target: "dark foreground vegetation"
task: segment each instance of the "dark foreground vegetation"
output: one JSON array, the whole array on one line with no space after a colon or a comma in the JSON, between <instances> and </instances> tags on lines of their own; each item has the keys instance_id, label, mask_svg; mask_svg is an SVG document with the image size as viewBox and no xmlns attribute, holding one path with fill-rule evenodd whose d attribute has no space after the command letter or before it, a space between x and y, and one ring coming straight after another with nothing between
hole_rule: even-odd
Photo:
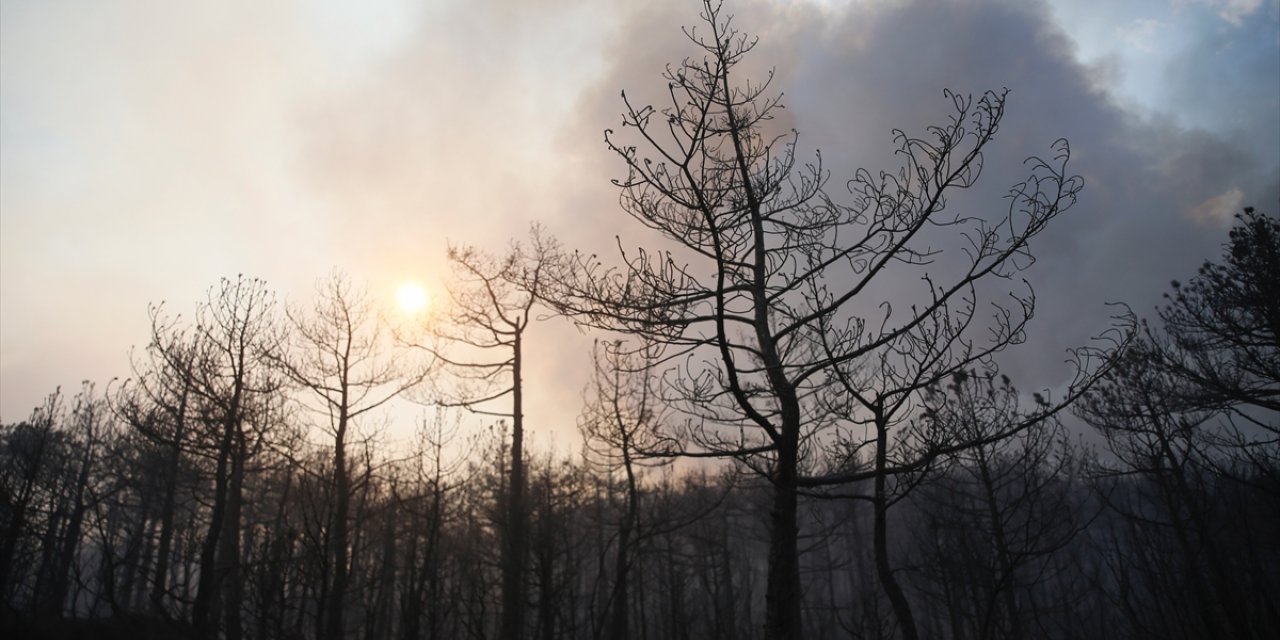
<instances>
[{"instance_id":1,"label":"dark foreground vegetation","mask_svg":"<svg viewBox=\"0 0 1280 640\"><path fill-rule=\"evenodd\" d=\"M1036 300L1017 275L1032 263L1031 241L1075 202L1083 183L1068 171L1069 147L1059 140L991 216L953 204L976 181L1005 111L1005 94L953 95L951 119L917 137L897 131L899 171L854 175L843 200L829 193L821 160L797 161L794 133L772 129L781 100L739 66L755 44L708 2L703 23L687 32L698 53L665 74L670 104L656 109L624 99L623 126L605 138L624 164L620 208L669 244L608 259L566 250L539 231L501 257L457 247L449 301L419 327L389 329L371 301L339 275L324 282L312 308L281 308L262 282L244 277L222 282L189 319L154 306L148 345L135 351L129 380L52 394L24 422L0 426L0 633L3 637L424 639L1053 638L1268 638L1280 627L1280 222L1248 208L1239 216L1221 255L1172 291L1149 323L1122 312L1096 343L1075 349L1061 388L1024 393L997 367L1000 353L1023 342ZM580 412L582 455L558 456L525 447L524 404L529 326L547 314L563 316L596 333L593 375ZM401 396L435 405L410 447L392 449L378 435L384 408Z\"/></svg>"}]
</instances>

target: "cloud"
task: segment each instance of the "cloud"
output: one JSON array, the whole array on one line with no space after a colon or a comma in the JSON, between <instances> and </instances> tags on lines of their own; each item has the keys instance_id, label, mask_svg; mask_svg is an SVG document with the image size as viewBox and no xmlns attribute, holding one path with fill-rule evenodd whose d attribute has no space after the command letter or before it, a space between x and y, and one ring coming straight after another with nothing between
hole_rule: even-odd
<instances>
[{"instance_id":1,"label":"cloud","mask_svg":"<svg viewBox=\"0 0 1280 640\"><path fill-rule=\"evenodd\" d=\"M145 303L165 299L194 301L217 277L242 271L264 277L286 293L309 291L312 280L336 264L368 279L440 275L447 240L499 250L536 220L569 245L608 254L618 234L628 243L656 243L618 210L614 179L624 168L603 146L602 130L619 125L621 90L634 100L657 103L665 97L662 70L694 52L679 27L697 21L690 2L600 3L588 1L407 3L387 0L364 10L268 1L250 13L213 3L3 3L0 170L3 418L17 419L57 382L124 374L127 346L145 340ZM822 150L836 196L857 167L892 168L892 127L915 131L948 115L941 90L1011 89L1009 111L980 187L955 199L954 207L977 212L997 205L1029 155L1046 153L1054 138L1069 137L1086 188L1079 206L1055 222L1034 248L1039 260L1029 275L1040 299L1034 348L1021 350L1011 364L1037 380L1053 381L1064 348L1080 343L1105 323L1105 301L1124 300L1144 312L1157 302L1164 285L1217 253L1226 230L1205 225L1236 204L1273 208L1280 202L1280 79L1276 2L1173 6L1163 1L1088 4L970 0L824 3L730 1L739 28L761 39L742 71L757 79L771 71L788 107L775 125L799 130L801 158ZM543 423L569 428L587 356L568 355L574 330L557 326L530 360L548 364L530 379L558 381L541 391ZM1115 56L1120 26L1154 50L1141 56ZM84 314L106 319L87 330Z\"/></svg>"},{"instance_id":2,"label":"cloud","mask_svg":"<svg viewBox=\"0 0 1280 640\"><path fill-rule=\"evenodd\" d=\"M1191 218L1197 221L1219 225L1225 221L1229 222L1235 214L1240 212L1244 202L1244 193L1237 187L1232 187L1223 193L1208 199L1192 208L1189 214Z\"/></svg>"},{"instance_id":3,"label":"cloud","mask_svg":"<svg viewBox=\"0 0 1280 640\"><path fill-rule=\"evenodd\" d=\"M1169 278L1182 277L1217 252L1226 232L1220 226L1207 230L1194 213L1211 200L1218 212L1230 205L1275 202L1280 156L1261 147L1280 138L1280 122L1267 101L1238 104L1241 119L1255 128L1246 141L1226 127L1214 131L1189 127L1173 117L1129 111L1093 66L1080 61L1076 43L1043 2L917 2L850 4L836 12L804 4L740 3L733 5L738 27L761 37L747 77L774 66L776 88L785 93L789 125L799 130L802 158L820 148L836 194L857 167L893 168L891 128L915 132L946 117L949 106L940 93L945 87L971 93L1009 87L1009 113L990 155L980 186L956 198L953 207L976 214L1001 205L1004 191L1023 175L1022 158L1047 153L1053 139L1069 138L1074 154L1072 167L1087 183L1079 205L1056 221L1032 248L1040 260L1028 275L1040 298L1030 345L1009 357L1009 366L1038 385L1060 381L1066 349L1083 343L1106 326L1110 301L1128 302L1144 315L1156 303ZM664 3L652 3L632 15L604 53L609 64L580 107L579 122L617 122L619 88L654 101L661 100L661 50L677 61L690 47L671 37L679 11ZM1252 60L1251 51L1242 48L1206 57L1204 76L1227 69L1266 92L1276 87L1275 63L1235 68L1237 52ZM601 202L589 227L612 234L629 221L604 206L607 196L583 194L572 201ZM622 170L618 161L598 152L601 165L585 176L582 191L594 190ZM1182 55L1207 54L1217 46L1210 37L1187 46ZM595 246L609 250L609 237L599 237ZM598 146L585 132L574 137Z\"/></svg>"},{"instance_id":4,"label":"cloud","mask_svg":"<svg viewBox=\"0 0 1280 640\"><path fill-rule=\"evenodd\" d=\"M1256 12L1263 4L1263 0L1182 0L1176 4L1188 3L1205 5L1216 10L1216 14L1223 20L1235 26L1243 24L1244 20Z\"/></svg>"},{"instance_id":5,"label":"cloud","mask_svg":"<svg viewBox=\"0 0 1280 640\"><path fill-rule=\"evenodd\" d=\"M1170 29L1170 23L1163 20L1148 18L1139 18L1126 25L1117 26L1117 32L1124 44L1146 53L1155 53L1159 48L1158 43L1161 33Z\"/></svg>"}]
</instances>

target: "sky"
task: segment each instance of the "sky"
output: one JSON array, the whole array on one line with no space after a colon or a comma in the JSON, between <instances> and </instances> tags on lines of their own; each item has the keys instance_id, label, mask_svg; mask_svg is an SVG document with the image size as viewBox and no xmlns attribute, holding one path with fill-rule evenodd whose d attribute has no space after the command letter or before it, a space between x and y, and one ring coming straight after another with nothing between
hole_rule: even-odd
<instances>
[{"instance_id":1,"label":"sky","mask_svg":"<svg viewBox=\"0 0 1280 640\"><path fill-rule=\"evenodd\" d=\"M166 2L159 0L0 0L0 422L20 421L54 387L129 376L129 351L147 344L149 303L188 314L218 280L241 273L265 279L285 302L305 303L317 280L337 267L389 302L402 282L417 281L441 297L449 243L499 251L536 221L567 246L607 254L615 237L644 239L617 206L620 161L604 147L602 131L620 123L620 90L642 101L662 98L662 67L693 53L679 26L696 22L696 3L686 0L635 1L551 0ZM836 192L857 167L892 168L892 128L918 131L948 115L943 88L972 93L1008 87L1010 105L979 188L966 193L960 207L990 206L1018 178L1023 157L1045 153L1060 136L1071 140L1074 170L1086 179L1081 201L1032 245L1038 261L1027 274L1039 300L1029 344L1009 356L1007 364L1032 386L1061 384L1066 350L1106 328L1110 302L1125 302L1148 317L1172 279L1187 279L1202 260L1218 256L1233 214L1245 205L1280 214L1280 0L776 0L729 1L738 28L761 37L747 71L773 70L803 157L821 149ZM528 424L545 444L577 439L573 421L589 368L588 337L559 320L537 324L530 341Z\"/></svg>"}]
</instances>

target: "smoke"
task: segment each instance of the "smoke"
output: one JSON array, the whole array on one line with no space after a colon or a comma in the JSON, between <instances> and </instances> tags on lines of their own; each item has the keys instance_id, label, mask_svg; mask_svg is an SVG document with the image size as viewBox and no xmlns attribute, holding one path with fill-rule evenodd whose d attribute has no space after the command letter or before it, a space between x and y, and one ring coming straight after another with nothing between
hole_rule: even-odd
<instances>
[{"instance_id":1,"label":"smoke","mask_svg":"<svg viewBox=\"0 0 1280 640\"><path fill-rule=\"evenodd\" d=\"M366 8L258 2L251 12L215 4L6 2L3 9L0 173L0 372L3 420L18 420L55 385L127 374L127 348L145 341L145 304L159 300L194 301L220 276L243 272L262 277L285 294L308 292L313 279L336 266L391 292L395 278L441 279L448 241L499 251L538 220L567 245L608 256L620 234L626 243L653 243L618 210L614 186L624 167L603 147L602 130L618 126L622 91L638 103L664 100L663 67L696 53L679 26L697 24L697 3L498 2L370 3ZM1082 200L1032 246L1039 261L1027 275L1040 301L1031 341L1007 365L1036 385L1053 385L1065 374L1059 355L1105 326L1109 301L1125 301L1147 314L1170 279L1187 277L1201 260L1217 255L1235 206L1274 210L1280 198L1280 67L1277 2L1129 3L1112 17L1110 5L987 0L821 2L730 2L736 27L761 39L742 71L756 80L771 72L788 108L776 125L798 130L801 158L821 150L836 196L857 167L893 169L891 128L916 131L947 116L944 87L967 93L1009 87L1009 112L980 185L953 204L973 213L1003 205L1002 195L1025 171L1020 162L1063 136L1072 142L1073 170L1087 181ZM586 339L551 321L529 360L547 363L531 374L534 419L552 430L569 430L586 375Z\"/></svg>"}]
</instances>

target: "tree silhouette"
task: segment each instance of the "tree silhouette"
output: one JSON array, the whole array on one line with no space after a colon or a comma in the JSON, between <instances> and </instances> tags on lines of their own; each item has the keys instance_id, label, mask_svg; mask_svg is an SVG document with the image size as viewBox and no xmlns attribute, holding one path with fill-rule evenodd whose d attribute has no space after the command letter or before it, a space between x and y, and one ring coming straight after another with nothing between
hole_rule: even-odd
<instances>
[{"instance_id":1,"label":"tree silhouette","mask_svg":"<svg viewBox=\"0 0 1280 640\"><path fill-rule=\"evenodd\" d=\"M244 583L241 573L241 520L244 503L243 491L249 459L261 451L262 435L270 431L274 417L269 402L281 400L276 394L282 385L270 366L281 339L274 317L274 298L262 281L239 276L234 280L224 279L196 312L192 341L196 351L191 390L199 401L203 434L209 448L207 453L214 461L214 493L208 528L201 547L198 590L192 608L192 622L198 631L210 638L217 636L216 610L223 605L223 632L229 640L242 638L241 607Z\"/></svg>"},{"instance_id":2,"label":"tree silhouette","mask_svg":"<svg viewBox=\"0 0 1280 640\"><path fill-rule=\"evenodd\" d=\"M636 553L635 546L640 533L640 467L652 458L662 445L656 438L656 425L665 418L650 383L652 361L642 352L638 355L621 343L597 343L593 351L593 376L588 388L588 396L579 423L588 460L601 467L609 477L620 467L623 474L624 488L622 512L618 522L613 582L604 610L608 617L607 637L613 640L627 640L630 636L631 581L630 576Z\"/></svg>"},{"instance_id":3,"label":"tree silhouette","mask_svg":"<svg viewBox=\"0 0 1280 640\"><path fill-rule=\"evenodd\" d=\"M1129 527L1114 537L1120 554L1132 548L1158 550L1129 559L1118 569L1144 589L1124 596L1153 606L1132 605L1127 621L1135 627L1156 629L1168 637L1262 637L1280 621L1272 580L1258 572L1258 563L1240 556L1242 548L1259 557L1254 536L1273 534L1280 526L1274 515L1280 505L1280 406L1276 402L1280 388L1280 308L1275 277L1280 260L1280 238L1275 220L1247 209L1231 232L1222 265L1206 262L1186 285L1175 281L1167 305L1158 309L1159 325L1147 326L1097 390L1077 408L1077 414L1101 433L1115 459L1103 473L1140 479L1116 493L1111 506ZM1185 580L1191 585L1184 594L1153 596L1168 580ZM1257 518L1246 504L1268 505ZM1247 526L1228 527L1243 520Z\"/></svg>"},{"instance_id":4,"label":"tree silhouette","mask_svg":"<svg viewBox=\"0 0 1280 640\"><path fill-rule=\"evenodd\" d=\"M327 552L332 578L328 588L321 639L340 640L349 634L344 620L350 566L349 547L350 543L349 526L352 495L354 490L347 449L358 420L364 415L381 407L421 381L426 373L408 371L391 351L380 317L366 293L354 287L344 275L334 273L317 287L317 300L309 312L291 309L287 312L292 328L292 348L275 353L273 361L290 381L301 389L316 412L323 417L322 427L332 438L332 483L333 509L327 537Z\"/></svg>"},{"instance_id":5,"label":"tree silhouette","mask_svg":"<svg viewBox=\"0 0 1280 640\"><path fill-rule=\"evenodd\" d=\"M132 363L134 376L119 387L113 398L115 413L131 428L163 451L163 461L159 470L161 497L158 545L149 595L152 611L163 616L170 614L165 600L170 593L170 563L172 559L180 478L179 471L193 447L192 429L197 420L198 401L193 390L197 354L191 331L164 315L162 306L153 306L148 310L151 328L150 341L141 357L135 356Z\"/></svg>"},{"instance_id":6,"label":"tree silhouette","mask_svg":"<svg viewBox=\"0 0 1280 640\"><path fill-rule=\"evenodd\" d=\"M60 424L64 412L62 395L60 389L50 394L39 407L33 410L29 419L5 430L0 445L0 487L0 507L4 515L3 537L0 541L0 594L6 602L14 603L18 597L20 552L24 547L23 543L37 524L37 507L43 487L48 483L47 477L60 454Z\"/></svg>"},{"instance_id":7,"label":"tree silhouette","mask_svg":"<svg viewBox=\"0 0 1280 640\"><path fill-rule=\"evenodd\" d=\"M980 305L981 282L1007 280L1032 262L1029 241L1074 203L1082 181L1066 172L1068 146L1059 140L1052 161L1032 160L1028 179L1010 189L1007 208L993 218L943 213L950 195L974 185L982 169L984 148L994 139L1005 110L1005 93L988 93L977 99L947 92L955 112L921 139L895 131L902 167L894 173L859 172L849 184L853 201L842 205L826 193L821 157L803 166L796 159L797 134L771 130L782 99L769 93L771 74L759 82L740 78L737 69L757 41L736 30L718 2L706 1L699 26L685 33L702 54L665 71L671 104L661 110L632 103L624 93L623 132L606 131L606 144L627 164L627 177L617 180L625 213L675 244L669 251L623 250L621 267L607 267L594 255L574 254L545 290L553 305L583 323L635 335L661 347L660 359L669 364L663 399L689 418L674 454L737 458L768 478L773 488L765 629L768 639L802 636L797 510L799 491L875 477L878 521L874 530L881 576L907 638L915 638L909 610L883 551L890 476L920 468L938 455L965 445L952 437L917 443L914 454L895 460L888 435L915 413L921 391L958 371L990 365L992 356L1021 340L1035 302L1030 290L1009 290L1007 298ZM849 430L868 428L874 469L802 475L801 460L843 423ZM916 274L924 284L915 299L885 296L883 282L890 275ZM1095 378L1088 361L1099 353L1082 350L1069 400ZM1059 403L1037 415L1040 420L1063 406ZM938 244L959 246L944 256Z\"/></svg>"},{"instance_id":8,"label":"tree silhouette","mask_svg":"<svg viewBox=\"0 0 1280 640\"><path fill-rule=\"evenodd\" d=\"M1231 230L1221 263L1206 261L1191 280L1184 284L1174 280L1167 304L1158 310L1160 331L1147 330L1152 365L1168 371L1189 385L1184 394L1186 400L1204 408L1222 408L1279 436L1279 426L1253 420L1242 406L1280 413L1280 220L1246 207Z\"/></svg>"},{"instance_id":9,"label":"tree silhouette","mask_svg":"<svg viewBox=\"0 0 1280 640\"><path fill-rule=\"evenodd\" d=\"M1073 592L1049 583L1053 574L1061 572L1061 551L1072 543L1091 520L1082 503L1087 496L1072 485L1083 477L1082 454L1071 445L1062 422L1055 417L1016 431L1016 435L992 440L988 437L1012 431L1038 406L1020 407L1019 394L1007 376L972 372L926 391L924 421L932 423L928 428L958 432L963 440L979 443L947 455L924 480L919 518L924 522L913 532L914 556L924 558L930 586L943 595L955 637L1016 638L1049 633L1053 612L1070 606Z\"/></svg>"},{"instance_id":10,"label":"tree silhouette","mask_svg":"<svg viewBox=\"0 0 1280 640\"><path fill-rule=\"evenodd\" d=\"M527 484L524 439L524 336L533 318L544 266L556 252L556 246L535 227L531 232L528 246L515 245L500 259L471 247L449 249L449 259L453 269L447 309L430 323L431 341L418 344L430 354L435 364L455 378L437 385L435 402L443 406L464 407L477 414L510 420L511 444L504 497L504 516L500 525L501 536L502 602L499 636L502 640L516 640L524 635L525 573L528 551L526 488ZM509 400L508 408L495 408L497 402Z\"/></svg>"}]
</instances>

